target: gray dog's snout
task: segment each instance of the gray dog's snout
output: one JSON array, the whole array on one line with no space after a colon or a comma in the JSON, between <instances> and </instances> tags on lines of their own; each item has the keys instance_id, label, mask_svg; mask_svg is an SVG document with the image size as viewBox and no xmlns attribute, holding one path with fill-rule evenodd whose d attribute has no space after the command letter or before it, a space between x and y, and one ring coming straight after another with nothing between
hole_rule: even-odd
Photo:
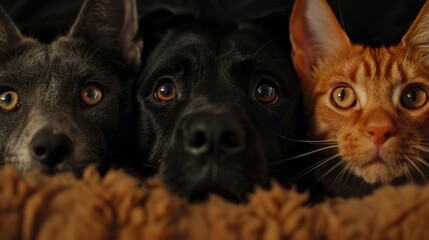
<instances>
[{"instance_id":1,"label":"gray dog's snout","mask_svg":"<svg viewBox=\"0 0 429 240\"><path fill-rule=\"evenodd\" d=\"M30 144L30 151L33 158L38 161L47 166L53 167L65 160L65 158L71 154L73 149L73 145L71 139L67 135L63 133L57 134L51 130L47 129L42 129L35 135Z\"/></svg>"},{"instance_id":2,"label":"gray dog's snout","mask_svg":"<svg viewBox=\"0 0 429 240\"><path fill-rule=\"evenodd\" d=\"M199 113L201 114L196 114L190 117L185 125L184 132L185 148L191 153L195 155L207 154L216 155L231 155L242 151L244 147L245 135L244 130L236 119L228 115Z\"/></svg>"}]
</instances>

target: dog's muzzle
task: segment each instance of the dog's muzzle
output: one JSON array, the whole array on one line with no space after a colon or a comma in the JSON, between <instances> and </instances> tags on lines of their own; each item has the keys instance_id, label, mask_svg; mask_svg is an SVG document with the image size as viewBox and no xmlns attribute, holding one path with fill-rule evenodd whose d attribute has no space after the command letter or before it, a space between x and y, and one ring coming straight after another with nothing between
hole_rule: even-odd
<instances>
[{"instance_id":1,"label":"dog's muzzle","mask_svg":"<svg viewBox=\"0 0 429 240\"><path fill-rule=\"evenodd\" d=\"M49 169L51 169L65 161L65 159L71 155L73 150L73 144L70 138L66 134L62 133L56 133L52 128L46 127L39 130L34 136L30 143L30 152L33 159L39 162L43 166Z\"/></svg>"},{"instance_id":2,"label":"dog's muzzle","mask_svg":"<svg viewBox=\"0 0 429 240\"><path fill-rule=\"evenodd\" d=\"M185 116L179 121L172 141L163 160L164 164L161 173L173 190L190 199L202 200L212 193L218 194L227 199L241 201L248 192L252 191L254 185L265 181L266 176L265 165L265 159L259 147L255 132L245 117L237 113L229 111L220 112L196 111ZM180 184L176 182L179 172L183 174ZM176 165L177 168L171 167L170 164Z\"/></svg>"},{"instance_id":3,"label":"dog's muzzle","mask_svg":"<svg viewBox=\"0 0 429 240\"><path fill-rule=\"evenodd\" d=\"M210 155L215 157L235 155L244 150L245 140L245 132L243 128L240 124L237 119L225 114L218 114L200 113L190 116L184 124L183 128L183 142L186 151L195 156Z\"/></svg>"}]
</instances>

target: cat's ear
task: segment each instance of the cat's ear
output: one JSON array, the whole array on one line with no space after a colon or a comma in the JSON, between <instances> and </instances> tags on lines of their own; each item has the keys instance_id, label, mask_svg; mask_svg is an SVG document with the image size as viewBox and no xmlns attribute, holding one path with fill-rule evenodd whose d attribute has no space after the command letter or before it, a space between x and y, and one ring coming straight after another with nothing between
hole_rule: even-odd
<instances>
[{"instance_id":1,"label":"cat's ear","mask_svg":"<svg viewBox=\"0 0 429 240\"><path fill-rule=\"evenodd\" d=\"M322 59L328 58L334 54L339 50L348 47L350 43L349 39L338 22L334 14L325 0L296 0L290 18L290 35L292 46L292 59L297 72L303 85L308 84L311 79L314 68L318 61Z\"/></svg>"},{"instance_id":2,"label":"cat's ear","mask_svg":"<svg viewBox=\"0 0 429 240\"><path fill-rule=\"evenodd\" d=\"M426 52L428 57L429 58L429 1L427 1L422 8L411 26L407 32L403 37L402 42L406 47L417 48L419 51ZM427 63L429 63L429 59L428 59Z\"/></svg>"},{"instance_id":3,"label":"cat's ear","mask_svg":"<svg viewBox=\"0 0 429 240\"><path fill-rule=\"evenodd\" d=\"M143 46L143 42L138 33L138 20L136 2L135 0L86 0L83 5L77 18L70 31L69 36L73 38L80 38L97 47L102 48L106 48L115 52L120 61L126 64L133 69L138 69L141 63L140 57Z\"/></svg>"},{"instance_id":4,"label":"cat's ear","mask_svg":"<svg viewBox=\"0 0 429 240\"><path fill-rule=\"evenodd\" d=\"M22 35L18 29L14 24L2 7L0 7L0 53L2 53L6 51L15 45L22 39Z\"/></svg>"}]
</instances>

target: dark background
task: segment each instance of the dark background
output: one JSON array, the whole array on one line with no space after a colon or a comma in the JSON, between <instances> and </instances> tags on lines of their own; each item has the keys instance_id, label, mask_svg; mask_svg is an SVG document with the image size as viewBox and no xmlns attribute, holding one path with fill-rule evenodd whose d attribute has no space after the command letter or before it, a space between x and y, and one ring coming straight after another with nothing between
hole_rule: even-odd
<instances>
[{"instance_id":1,"label":"dark background","mask_svg":"<svg viewBox=\"0 0 429 240\"><path fill-rule=\"evenodd\" d=\"M345 29L353 41L375 46L395 44L399 41L419 12L425 1L421 0L328 0L338 19L343 19ZM74 20L83 1L79 0L0 0L0 4L9 14L24 34L36 37L45 42L49 42L56 36L65 32ZM274 10L290 10L293 4L293 0L217 0L210 0L211 4L226 14L239 18L244 18L265 13ZM198 7L208 2L208 0L137 0L140 16L158 5L180 6L198 11Z\"/></svg>"}]
</instances>

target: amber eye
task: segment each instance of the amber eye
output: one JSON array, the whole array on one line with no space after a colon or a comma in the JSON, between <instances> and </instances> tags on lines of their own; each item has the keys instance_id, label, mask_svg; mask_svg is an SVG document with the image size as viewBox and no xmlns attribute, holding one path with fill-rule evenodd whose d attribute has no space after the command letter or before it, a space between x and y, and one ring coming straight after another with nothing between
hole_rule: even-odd
<instances>
[{"instance_id":1,"label":"amber eye","mask_svg":"<svg viewBox=\"0 0 429 240\"><path fill-rule=\"evenodd\" d=\"M20 101L18 93L14 90L11 90L9 89L1 92L0 93L0 108L4 111L8 111L6 112L12 111L20 107Z\"/></svg>"},{"instance_id":2,"label":"amber eye","mask_svg":"<svg viewBox=\"0 0 429 240\"><path fill-rule=\"evenodd\" d=\"M259 85L258 84L255 95L257 99L261 102L265 104L273 104L277 102L279 97L277 92L275 88L271 85L267 83L263 83Z\"/></svg>"},{"instance_id":3,"label":"amber eye","mask_svg":"<svg viewBox=\"0 0 429 240\"><path fill-rule=\"evenodd\" d=\"M341 86L334 88L334 89L331 94L331 98L332 102L336 104L339 107L344 109L354 107L357 103L357 99L356 95L354 91L351 87L347 86Z\"/></svg>"},{"instance_id":4,"label":"amber eye","mask_svg":"<svg viewBox=\"0 0 429 240\"><path fill-rule=\"evenodd\" d=\"M427 93L423 87L413 85L405 89L401 96L401 103L405 108L412 109L416 109L421 107L426 103L428 98Z\"/></svg>"},{"instance_id":5,"label":"amber eye","mask_svg":"<svg viewBox=\"0 0 429 240\"><path fill-rule=\"evenodd\" d=\"M171 79L167 79L161 83L156 89L154 95L157 100L161 102L167 102L172 100L176 98L177 93L175 84L174 83Z\"/></svg>"},{"instance_id":6,"label":"amber eye","mask_svg":"<svg viewBox=\"0 0 429 240\"><path fill-rule=\"evenodd\" d=\"M92 84L88 84L81 89L80 93L80 97L84 104L88 106L94 106L100 102L103 98L103 93L99 87L95 85Z\"/></svg>"}]
</instances>

